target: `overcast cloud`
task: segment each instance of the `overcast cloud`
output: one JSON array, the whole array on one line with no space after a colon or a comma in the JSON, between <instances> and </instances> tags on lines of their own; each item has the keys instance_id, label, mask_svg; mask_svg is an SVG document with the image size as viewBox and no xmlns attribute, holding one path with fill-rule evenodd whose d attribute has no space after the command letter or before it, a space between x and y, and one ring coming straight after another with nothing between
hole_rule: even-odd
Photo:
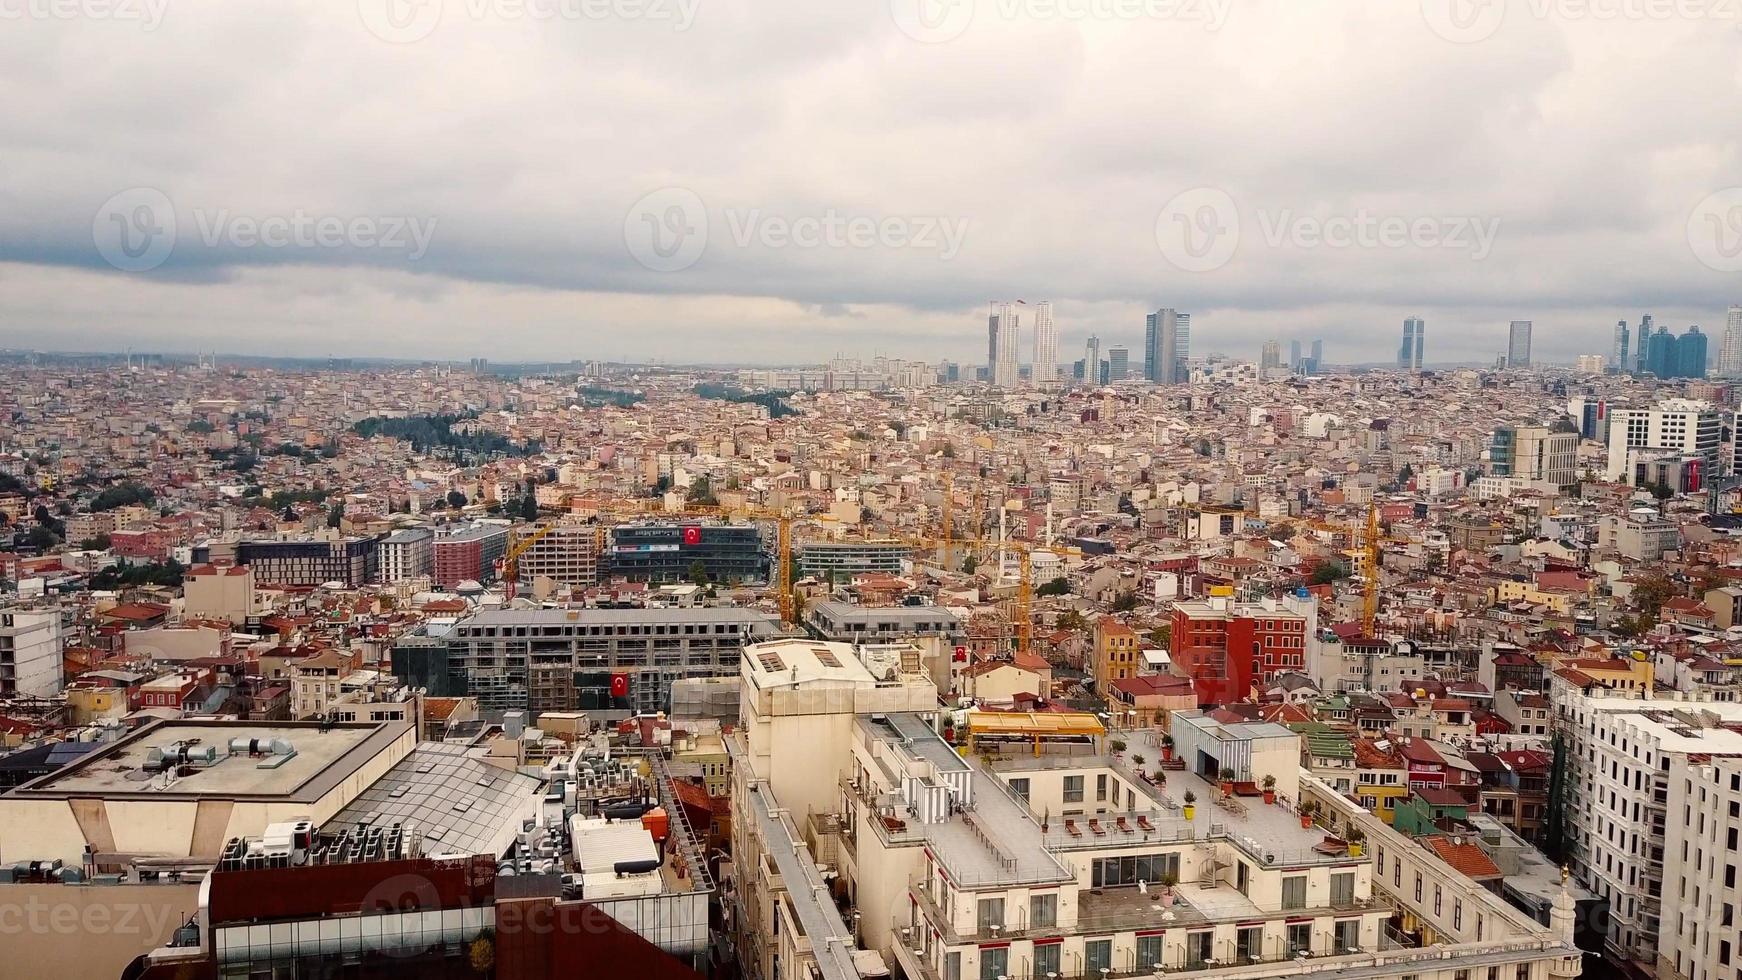
<instances>
[{"instance_id":1,"label":"overcast cloud","mask_svg":"<svg viewBox=\"0 0 1742 980\"><path fill-rule=\"evenodd\" d=\"M1608 352L1613 321L1649 312L1678 332L1691 322L1716 335L1742 284L1742 0L434 0L0 0L0 344L29 347L557 360L572 358L808 362L837 353L983 361L987 299L1053 300L1068 362L1090 332L1140 353L1143 312L1167 305L1194 313L1194 350L1255 358L1262 341L1324 338L1330 362L1390 360L1404 315L1427 318L1429 361L1492 360L1512 318L1534 319L1538 361Z\"/></svg>"}]
</instances>

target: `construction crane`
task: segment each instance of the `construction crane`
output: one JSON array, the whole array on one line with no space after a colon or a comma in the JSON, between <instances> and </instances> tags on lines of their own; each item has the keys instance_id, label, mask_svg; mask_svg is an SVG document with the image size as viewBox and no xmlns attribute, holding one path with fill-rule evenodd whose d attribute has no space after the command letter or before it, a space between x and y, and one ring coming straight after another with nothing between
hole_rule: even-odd
<instances>
[{"instance_id":1,"label":"construction crane","mask_svg":"<svg viewBox=\"0 0 1742 980\"><path fill-rule=\"evenodd\" d=\"M511 544L500 561L501 574L505 589L505 602L511 602L515 596L519 559L534 545L552 532L560 525L554 521L540 525L533 531Z\"/></svg>"}]
</instances>

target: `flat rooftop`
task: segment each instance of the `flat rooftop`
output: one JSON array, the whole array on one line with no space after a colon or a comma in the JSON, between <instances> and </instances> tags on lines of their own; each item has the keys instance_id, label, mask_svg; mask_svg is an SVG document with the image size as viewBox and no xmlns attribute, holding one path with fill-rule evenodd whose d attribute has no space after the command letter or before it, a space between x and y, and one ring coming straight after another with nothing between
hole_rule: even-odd
<instances>
[{"instance_id":1,"label":"flat rooftop","mask_svg":"<svg viewBox=\"0 0 1742 980\"><path fill-rule=\"evenodd\" d=\"M412 726L408 721L327 725L320 722L242 722L169 720L150 725L121 740L90 752L74 763L16 788L10 795L25 798L57 798L97 796L109 799L200 799L207 798L304 801L318 800L402 737ZM143 769L151 749L179 742L194 743L194 749L215 748L217 762L187 775L170 778ZM296 753L274 767L261 767L284 756L230 755L230 742L235 739L288 742Z\"/></svg>"},{"instance_id":2,"label":"flat rooftop","mask_svg":"<svg viewBox=\"0 0 1742 980\"><path fill-rule=\"evenodd\" d=\"M498 627L586 625L678 624L717 624L730 623L767 624L773 631L775 619L751 607L698 607L607 609L586 608L574 609L497 609L481 611L461 621L458 625L462 627Z\"/></svg>"}]
</instances>

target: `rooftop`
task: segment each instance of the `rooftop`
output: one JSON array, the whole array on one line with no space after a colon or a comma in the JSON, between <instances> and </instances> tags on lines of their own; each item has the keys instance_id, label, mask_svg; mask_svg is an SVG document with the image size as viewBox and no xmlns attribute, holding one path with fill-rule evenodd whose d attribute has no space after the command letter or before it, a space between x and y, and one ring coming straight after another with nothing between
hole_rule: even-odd
<instances>
[{"instance_id":1,"label":"rooftop","mask_svg":"<svg viewBox=\"0 0 1742 980\"><path fill-rule=\"evenodd\" d=\"M130 736L85 755L81 760L15 789L12 795L29 798L64 798L78 796L167 799L259 798L311 802L327 794L411 730L410 722L357 723L329 725L318 722L244 722L168 720L147 726ZM173 777L144 769L152 748L168 749L174 743L188 744L196 753L210 747L217 760L208 766L198 762L190 774ZM250 755L246 749L232 755L231 743L255 741L264 746L276 739L294 747L294 755Z\"/></svg>"},{"instance_id":2,"label":"rooftop","mask_svg":"<svg viewBox=\"0 0 1742 980\"><path fill-rule=\"evenodd\" d=\"M392 825L415 826L420 835L420 849L426 854L463 854L486 853L500 857L519 829L519 821L541 801L541 780L489 764L478 758L467 746L448 743L422 742L322 826L322 834L336 836L350 830Z\"/></svg>"}]
</instances>

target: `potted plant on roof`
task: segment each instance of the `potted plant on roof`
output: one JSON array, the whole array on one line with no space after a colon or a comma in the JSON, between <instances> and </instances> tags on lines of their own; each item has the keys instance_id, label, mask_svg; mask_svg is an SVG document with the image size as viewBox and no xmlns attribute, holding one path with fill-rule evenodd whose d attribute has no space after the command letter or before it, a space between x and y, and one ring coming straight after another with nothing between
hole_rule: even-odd
<instances>
[{"instance_id":1,"label":"potted plant on roof","mask_svg":"<svg viewBox=\"0 0 1742 980\"><path fill-rule=\"evenodd\" d=\"M1189 821L1194 819L1196 797L1194 792L1187 790L1183 796L1183 812L1185 819Z\"/></svg>"},{"instance_id":2,"label":"potted plant on roof","mask_svg":"<svg viewBox=\"0 0 1742 980\"><path fill-rule=\"evenodd\" d=\"M1118 755L1124 752L1127 747L1127 743L1122 739L1115 738L1110 741L1109 745L1114 755Z\"/></svg>"},{"instance_id":3,"label":"potted plant on roof","mask_svg":"<svg viewBox=\"0 0 1742 980\"><path fill-rule=\"evenodd\" d=\"M1262 784L1263 800L1266 805L1274 805L1276 801L1276 779L1274 775L1267 775L1263 777Z\"/></svg>"},{"instance_id":4,"label":"potted plant on roof","mask_svg":"<svg viewBox=\"0 0 1742 980\"><path fill-rule=\"evenodd\" d=\"M1221 771L1220 775L1222 791L1225 797L1232 796L1233 794L1236 773L1234 769L1230 767L1224 767Z\"/></svg>"},{"instance_id":5,"label":"potted plant on roof","mask_svg":"<svg viewBox=\"0 0 1742 980\"><path fill-rule=\"evenodd\" d=\"M1312 827L1314 819L1319 807L1318 801L1308 800L1302 802L1299 808L1299 813L1302 829L1308 829Z\"/></svg>"},{"instance_id":6,"label":"potted plant on roof","mask_svg":"<svg viewBox=\"0 0 1742 980\"><path fill-rule=\"evenodd\" d=\"M1170 733L1164 732L1161 736L1160 744L1161 750L1161 758L1164 763L1173 760L1174 740Z\"/></svg>"},{"instance_id":7,"label":"potted plant on roof","mask_svg":"<svg viewBox=\"0 0 1742 980\"><path fill-rule=\"evenodd\" d=\"M1343 836L1348 844L1348 852L1350 856L1355 857L1362 856L1364 848L1365 832L1359 825L1351 823Z\"/></svg>"},{"instance_id":8,"label":"potted plant on roof","mask_svg":"<svg viewBox=\"0 0 1742 980\"><path fill-rule=\"evenodd\" d=\"M1162 872L1159 878L1162 889L1160 896L1160 903L1164 908L1173 906L1176 897L1174 889L1178 882L1178 875L1172 871Z\"/></svg>"}]
</instances>

